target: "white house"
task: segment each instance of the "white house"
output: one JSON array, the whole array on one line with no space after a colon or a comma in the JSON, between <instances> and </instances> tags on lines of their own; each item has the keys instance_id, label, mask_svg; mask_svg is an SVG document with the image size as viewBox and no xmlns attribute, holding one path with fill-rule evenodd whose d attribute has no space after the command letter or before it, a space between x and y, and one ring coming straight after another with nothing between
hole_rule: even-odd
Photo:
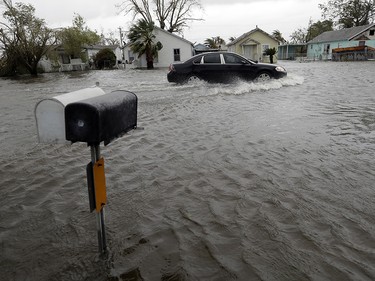
<instances>
[{"instance_id":1,"label":"white house","mask_svg":"<svg viewBox=\"0 0 375 281\"><path fill-rule=\"evenodd\" d=\"M61 45L57 45L50 48L54 50L56 57L55 59L51 59L47 56L45 56L39 61L38 65L46 72L59 72L80 70L84 70L89 68L89 64L93 57L101 50L107 48L113 51L116 57L116 66L119 66L120 61L122 61L122 52L119 45L87 45L82 48L82 52L85 52L88 60L87 62L83 62L80 58L72 59L70 56L66 54L64 49Z\"/></svg>"},{"instance_id":2,"label":"white house","mask_svg":"<svg viewBox=\"0 0 375 281\"><path fill-rule=\"evenodd\" d=\"M182 62L192 57L194 53L194 49L193 44L189 41L174 34L157 27L154 28L155 42L161 41L163 47L158 53L158 58L154 59L154 67L168 67L171 63L176 62ZM133 63L137 67L147 67L146 58L144 54L139 59L137 54L133 54L130 48L130 44L126 45L124 50L125 56L125 60Z\"/></svg>"}]
</instances>

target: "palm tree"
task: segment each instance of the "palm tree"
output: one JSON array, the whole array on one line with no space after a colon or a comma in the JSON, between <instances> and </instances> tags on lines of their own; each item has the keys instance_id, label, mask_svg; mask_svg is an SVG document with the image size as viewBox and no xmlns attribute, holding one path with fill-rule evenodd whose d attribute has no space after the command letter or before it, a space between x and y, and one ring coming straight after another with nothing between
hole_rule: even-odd
<instances>
[{"instance_id":1,"label":"palm tree","mask_svg":"<svg viewBox=\"0 0 375 281\"><path fill-rule=\"evenodd\" d=\"M220 49L221 47L221 45L225 45L226 44L224 39L223 39L219 36L216 37L208 38L205 40L205 43L209 48L214 49Z\"/></svg>"},{"instance_id":2,"label":"palm tree","mask_svg":"<svg viewBox=\"0 0 375 281\"><path fill-rule=\"evenodd\" d=\"M272 36L282 44L284 44L286 41L283 37L280 31L278 30L274 30L272 34Z\"/></svg>"},{"instance_id":3,"label":"palm tree","mask_svg":"<svg viewBox=\"0 0 375 281\"><path fill-rule=\"evenodd\" d=\"M158 55L158 51L162 49L163 45L159 41L155 43L154 41L156 37L153 33L154 27L155 27L153 22L149 22L143 19L139 19L137 23L132 25L127 36L130 41L131 46L131 50L135 53L137 53L139 58L144 54L146 55L147 69L153 69L153 63L155 57L156 59Z\"/></svg>"},{"instance_id":4,"label":"palm tree","mask_svg":"<svg viewBox=\"0 0 375 281\"><path fill-rule=\"evenodd\" d=\"M264 51L264 55L268 55L270 60L270 63L273 63L273 57L277 52L276 48L274 46L273 48L269 48Z\"/></svg>"}]
</instances>

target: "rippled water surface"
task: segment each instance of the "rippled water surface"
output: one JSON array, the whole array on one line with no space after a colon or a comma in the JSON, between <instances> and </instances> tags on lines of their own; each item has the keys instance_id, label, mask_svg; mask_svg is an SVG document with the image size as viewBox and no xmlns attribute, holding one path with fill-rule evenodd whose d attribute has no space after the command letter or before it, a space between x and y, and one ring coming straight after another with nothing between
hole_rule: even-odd
<instances>
[{"instance_id":1,"label":"rippled water surface","mask_svg":"<svg viewBox=\"0 0 375 281\"><path fill-rule=\"evenodd\" d=\"M309 63L279 62L288 69L288 78L261 84L239 82L233 85L207 84L176 85L167 83L165 70L142 71L138 70L97 71L66 74L46 74L36 78L0 79L0 134L2 167L0 171L0 271L2 280L281 280L375 280L375 62L345 63ZM105 159L108 203L105 209L109 255L102 259L97 252L96 221L94 213L89 212L85 167L91 158L87 144L57 145L37 143L34 108L41 99L93 86L97 81L106 93L119 89L132 91L138 95L138 126L144 128L132 132L101 149Z\"/></svg>"}]
</instances>

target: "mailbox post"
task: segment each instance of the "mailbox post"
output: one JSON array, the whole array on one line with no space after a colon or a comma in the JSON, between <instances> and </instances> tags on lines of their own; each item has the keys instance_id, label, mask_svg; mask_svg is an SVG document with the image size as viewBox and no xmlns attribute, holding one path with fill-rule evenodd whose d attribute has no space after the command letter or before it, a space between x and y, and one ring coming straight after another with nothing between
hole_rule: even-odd
<instances>
[{"instance_id":1,"label":"mailbox post","mask_svg":"<svg viewBox=\"0 0 375 281\"><path fill-rule=\"evenodd\" d=\"M106 204L106 188L104 166L104 160L100 154L100 143L104 142L104 145L108 145L112 140L121 136L131 130L137 128L137 96L133 93L123 90L119 90L106 94L100 88L89 88L56 97L52 99L44 100L37 104L35 110L35 115L37 123L39 142L46 142L59 143L69 141L72 143L77 142L85 142L90 146L91 154L91 161L87 166L87 176L90 211L96 210L99 253L103 254L107 251L104 216L104 207Z\"/></svg>"},{"instance_id":2,"label":"mailbox post","mask_svg":"<svg viewBox=\"0 0 375 281\"><path fill-rule=\"evenodd\" d=\"M106 242L105 226L104 211L104 205L102 205L97 208L96 207L97 231L98 242L99 252L101 253L105 253L107 249ZM90 146L91 154L91 165L92 167L101 160L100 151L100 146L98 145L92 145ZM93 186L94 190L94 195L95 199L96 199L98 195L96 191L95 185ZM104 186L104 195L106 195L106 191ZM97 202L95 202L95 206L98 206ZM92 188L89 185L88 189ZM88 200L92 200L91 198ZM90 201L90 205L92 204ZM104 171L104 166L103 169Z\"/></svg>"}]
</instances>

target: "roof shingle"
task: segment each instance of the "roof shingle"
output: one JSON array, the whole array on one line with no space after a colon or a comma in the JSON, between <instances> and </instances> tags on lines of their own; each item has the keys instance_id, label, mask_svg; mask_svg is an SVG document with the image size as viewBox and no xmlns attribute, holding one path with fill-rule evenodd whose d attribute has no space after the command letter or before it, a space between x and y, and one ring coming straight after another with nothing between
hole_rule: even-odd
<instances>
[{"instance_id":1,"label":"roof shingle","mask_svg":"<svg viewBox=\"0 0 375 281\"><path fill-rule=\"evenodd\" d=\"M331 31L327 31L319 35L313 39L308 42L308 44L315 43L329 42L336 41L348 41L350 40L357 35L365 31L372 26L375 26L375 24L368 24L370 25L360 26L344 29Z\"/></svg>"}]
</instances>

